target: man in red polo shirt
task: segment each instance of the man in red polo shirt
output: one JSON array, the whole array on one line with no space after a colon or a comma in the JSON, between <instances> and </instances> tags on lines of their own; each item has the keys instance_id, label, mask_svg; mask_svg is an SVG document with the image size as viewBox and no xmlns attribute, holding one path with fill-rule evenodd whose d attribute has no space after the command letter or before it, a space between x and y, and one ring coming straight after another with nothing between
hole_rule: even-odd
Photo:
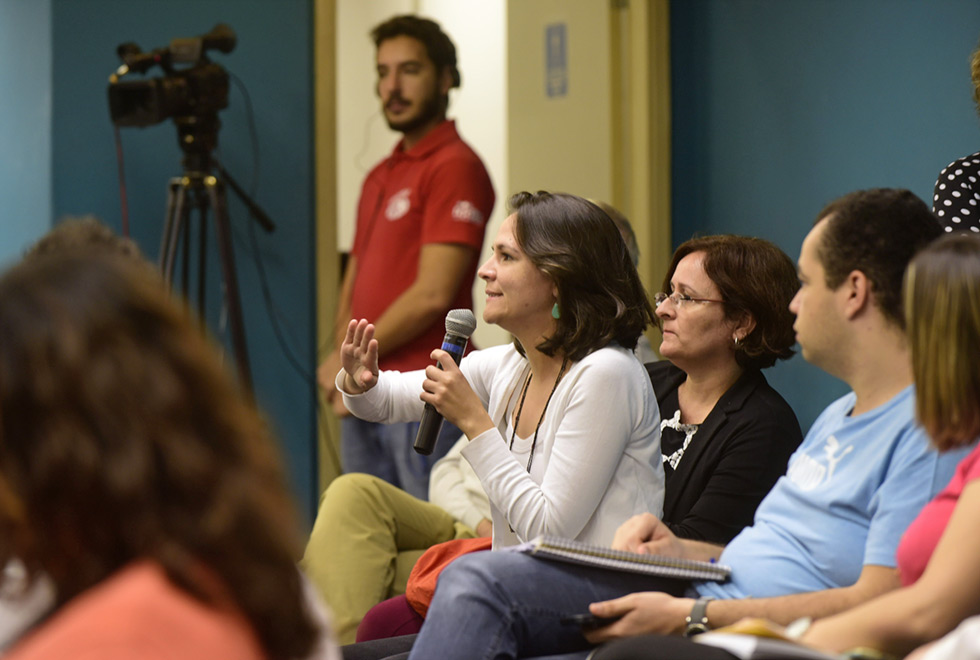
<instances>
[{"instance_id":1,"label":"man in red polo shirt","mask_svg":"<svg viewBox=\"0 0 980 660\"><path fill-rule=\"evenodd\" d=\"M432 456L417 455L412 447L418 424L379 424L366 422L348 415L333 383L340 366L338 348L351 318L365 318L374 323L381 350L380 369L419 370L432 362L428 355L442 344L446 311L457 308L472 308L472 288L485 229L495 198L489 175L477 154L459 138L454 122L446 119L449 89L461 85L454 44L434 21L409 15L391 18L371 31L377 50L377 91L388 126L404 135L391 154L371 171L362 186L355 239L343 280L335 327L335 349L318 369L320 384L342 420L342 458L344 471L371 473L426 500L430 465L448 450L460 432L447 421Z\"/></svg>"}]
</instances>

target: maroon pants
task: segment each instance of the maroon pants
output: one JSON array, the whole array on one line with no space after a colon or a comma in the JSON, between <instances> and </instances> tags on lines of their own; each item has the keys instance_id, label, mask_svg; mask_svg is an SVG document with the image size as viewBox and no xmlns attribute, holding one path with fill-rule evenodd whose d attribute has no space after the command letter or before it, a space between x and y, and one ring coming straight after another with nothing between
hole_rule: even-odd
<instances>
[{"instance_id":1,"label":"maroon pants","mask_svg":"<svg viewBox=\"0 0 980 660\"><path fill-rule=\"evenodd\" d=\"M418 633L424 620L409 604L405 595L401 595L396 597L383 601L369 610L357 628L356 642L361 642Z\"/></svg>"}]
</instances>

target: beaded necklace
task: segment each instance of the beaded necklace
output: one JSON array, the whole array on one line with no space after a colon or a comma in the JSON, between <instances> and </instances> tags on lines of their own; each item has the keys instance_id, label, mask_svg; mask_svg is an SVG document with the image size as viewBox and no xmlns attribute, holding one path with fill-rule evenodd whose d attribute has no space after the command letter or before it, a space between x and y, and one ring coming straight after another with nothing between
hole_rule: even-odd
<instances>
[{"instance_id":1,"label":"beaded necklace","mask_svg":"<svg viewBox=\"0 0 980 660\"><path fill-rule=\"evenodd\" d=\"M544 418L549 403L557 387L565 372L568 365L568 359L564 358L560 370L537 423L535 429L528 461L527 466L527 472L530 473L539 430ZM519 423L528 388L533 374L529 371L528 375L523 385L513 426L509 448L512 452L516 433L516 429Z\"/></svg>"}]
</instances>

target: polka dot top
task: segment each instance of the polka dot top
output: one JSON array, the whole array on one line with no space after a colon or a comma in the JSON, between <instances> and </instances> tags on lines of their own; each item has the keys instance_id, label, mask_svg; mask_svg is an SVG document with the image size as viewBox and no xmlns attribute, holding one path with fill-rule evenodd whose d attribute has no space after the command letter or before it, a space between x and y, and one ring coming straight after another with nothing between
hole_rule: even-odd
<instances>
[{"instance_id":1,"label":"polka dot top","mask_svg":"<svg viewBox=\"0 0 980 660\"><path fill-rule=\"evenodd\" d=\"M956 160L940 172L934 189L933 210L938 217L946 232L961 231L969 231L980 233L980 168L980 151L969 156Z\"/></svg>"}]
</instances>

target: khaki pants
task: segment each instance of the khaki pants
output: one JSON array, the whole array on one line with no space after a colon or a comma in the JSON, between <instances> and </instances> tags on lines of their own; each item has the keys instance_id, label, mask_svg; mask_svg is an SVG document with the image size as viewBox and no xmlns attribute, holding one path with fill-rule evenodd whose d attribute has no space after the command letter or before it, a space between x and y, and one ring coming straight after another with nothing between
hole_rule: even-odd
<instances>
[{"instance_id":1,"label":"khaki pants","mask_svg":"<svg viewBox=\"0 0 980 660\"><path fill-rule=\"evenodd\" d=\"M302 562L305 571L333 611L338 639L342 645L354 642L358 624L369 609L383 600L404 593L409 573L424 550L438 543L458 538L473 538L476 533L436 505L418 499L382 480L369 475L355 473L340 476L332 482L321 498L319 510Z\"/></svg>"}]
</instances>

